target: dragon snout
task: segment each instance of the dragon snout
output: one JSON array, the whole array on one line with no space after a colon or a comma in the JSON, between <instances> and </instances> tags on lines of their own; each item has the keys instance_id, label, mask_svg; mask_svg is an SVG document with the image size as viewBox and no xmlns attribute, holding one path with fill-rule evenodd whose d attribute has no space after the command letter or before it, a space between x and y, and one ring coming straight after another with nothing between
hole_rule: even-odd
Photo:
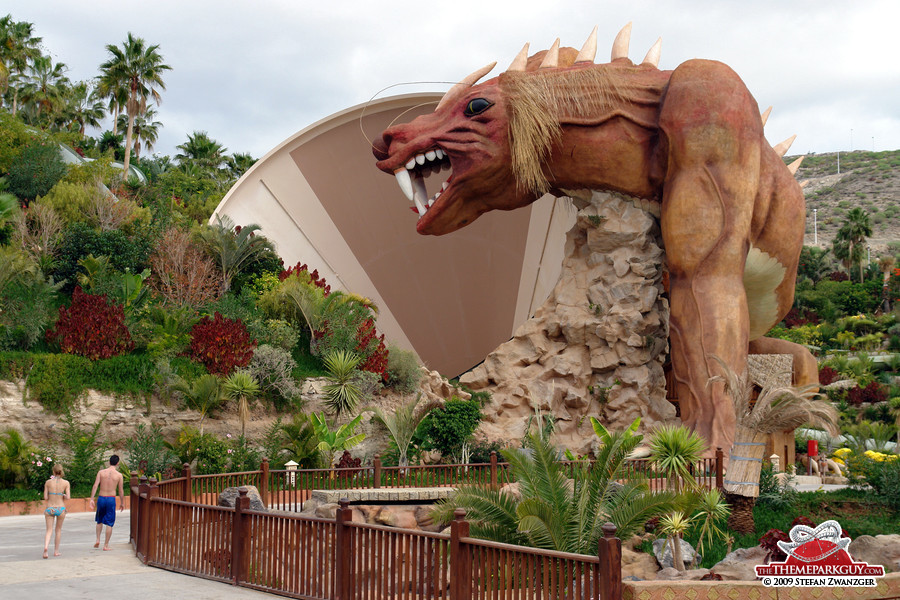
<instances>
[{"instance_id":1,"label":"dragon snout","mask_svg":"<svg viewBox=\"0 0 900 600\"><path fill-rule=\"evenodd\" d=\"M382 138L380 138L373 141L372 146L372 151L374 156L376 160L381 161L386 160L389 156L389 142Z\"/></svg>"}]
</instances>

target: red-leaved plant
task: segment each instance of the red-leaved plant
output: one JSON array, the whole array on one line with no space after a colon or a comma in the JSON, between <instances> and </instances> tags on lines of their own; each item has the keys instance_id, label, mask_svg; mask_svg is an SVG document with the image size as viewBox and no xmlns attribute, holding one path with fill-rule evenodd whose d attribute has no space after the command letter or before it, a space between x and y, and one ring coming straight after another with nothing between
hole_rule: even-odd
<instances>
[{"instance_id":1,"label":"red-leaved plant","mask_svg":"<svg viewBox=\"0 0 900 600\"><path fill-rule=\"evenodd\" d=\"M58 319L54 328L46 332L46 340L51 343L58 342L62 352L86 357L91 360L104 359L119 355L131 350L134 344L125 322L123 306L109 301L106 295L93 295L84 293L80 287L75 287L70 307L60 307Z\"/></svg>"},{"instance_id":2,"label":"red-leaved plant","mask_svg":"<svg viewBox=\"0 0 900 600\"><path fill-rule=\"evenodd\" d=\"M887 391L884 386L877 382L873 381L868 384L865 388L858 386L850 389L847 396L848 402L853 406L859 406L863 404L872 404L886 401L888 397Z\"/></svg>"},{"instance_id":3,"label":"red-leaved plant","mask_svg":"<svg viewBox=\"0 0 900 600\"><path fill-rule=\"evenodd\" d=\"M219 312L215 312L214 317L204 317L193 327L191 332L190 357L203 364L210 373L228 375L236 368L246 366L250 361L253 355L253 350L257 345L257 341L251 339L246 327L240 319L234 320L223 317Z\"/></svg>"},{"instance_id":4,"label":"red-leaved plant","mask_svg":"<svg viewBox=\"0 0 900 600\"><path fill-rule=\"evenodd\" d=\"M377 336L374 319L368 318L359 327L357 333L357 342L356 351L366 358L359 366L359 370L367 371L378 374L386 381L386 373L388 361L388 351L384 343L384 334Z\"/></svg>"},{"instance_id":5,"label":"red-leaved plant","mask_svg":"<svg viewBox=\"0 0 900 600\"><path fill-rule=\"evenodd\" d=\"M317 269L310 272L307 264L298 263L294 266L282 271L279 275L279 280L283 281L293 274L305 271L308 275L311 284L324 290L325 297L329 295L331 289L324 278L325 277L320 277Z\"/></svg>"},{"instance_id":6,"label":"red-leaved plant","mask_svg":"<svg viewBox=\"0 0 900 600\"><path fill-rule=\"evenodd\" d=\"M840 379L840 373L833 368L827 365L822 367L819 371L819 383L822 385L828 385Z\"/></svg>"},{"instance_id":7,"label":"red-leaved plant","mask_svg":"<svg viewBox=\"0 0 900 600\"><path fill-rule=\"evenodd\" d=\"M776 543L779 541L790 542L791 540L787 533L778 529L770 529L759 540L760 546L767 551L767 555L764 561L766 565L771 562L782 562L786 560L787 556Z\"/></svg>"}]
</instances>

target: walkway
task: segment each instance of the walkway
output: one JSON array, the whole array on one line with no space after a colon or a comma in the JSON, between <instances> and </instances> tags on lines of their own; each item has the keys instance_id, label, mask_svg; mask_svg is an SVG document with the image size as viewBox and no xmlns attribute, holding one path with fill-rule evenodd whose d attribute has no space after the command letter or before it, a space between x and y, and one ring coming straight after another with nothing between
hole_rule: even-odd
<instances>
[{"instance_id":1,"label":"walkway","mask_svg":"<svg viewBox=\"0 0 900 600\"><path fill-rule=\"evenodd\" d=\"M64 523L60 558L52 556L52 541L50 548L51 559L41 559L45 523L43 516L21 516L0 518L0 598L89 598L93 600L113 600L122 596L123 591L138 590L148 597L188 598L202 600L273 599L272 595L145 566L134 555L128 539L129 511L117 513L117 525L113 532L110 552L102 552L92 548L95 537L95 525L92 512L68 515Z\"/></svg>"}]
</instances>

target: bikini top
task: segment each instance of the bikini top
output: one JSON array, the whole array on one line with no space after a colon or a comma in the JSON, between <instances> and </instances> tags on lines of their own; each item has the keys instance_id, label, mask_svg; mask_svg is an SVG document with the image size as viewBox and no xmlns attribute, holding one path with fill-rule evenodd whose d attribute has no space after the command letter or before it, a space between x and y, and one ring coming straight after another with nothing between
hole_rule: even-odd
<instances>
[{"instance_id":1,"label":"bikini top","mask_svg":"<svg viewBox=\"0 0 900 600\"><path fill-rule=\"evenodd\" d=\"M56 495L65 496L65 492L52 492L48 491L48 494L51 495ZM55 477L54 475L54 479L59 479Z\"/></svg>"}]
</instances>

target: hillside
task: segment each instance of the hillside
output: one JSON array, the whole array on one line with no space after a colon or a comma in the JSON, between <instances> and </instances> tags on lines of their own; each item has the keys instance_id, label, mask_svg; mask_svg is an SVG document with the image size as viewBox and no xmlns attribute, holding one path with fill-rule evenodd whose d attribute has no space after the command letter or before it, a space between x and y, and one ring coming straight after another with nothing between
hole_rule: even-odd
<instances>
[{"instance_id":1,"label":"hillside","mask_svg":"<svg viewBox=\"0 0 900 600\"><path fill-rule=\"evenodd\" d=\"M814 245L813 209L817 209L818 234L818 246L828 248L843 222L845 214L854 207L861 207L869 213L873 229L873 236L869 239L873 256L887 253L889 243L900 242L900 150L879 152L857 151L840 153L840 171L838 175L838 153L831 153L807 155L797 174L798 181L809 180L809 184L804 188L807 202L807 224L805 245ZM787 157L786 162L792 162L796 157ZM890 253L897 254L898 249L894 247Z\"/></svg>"}]
</instances>

